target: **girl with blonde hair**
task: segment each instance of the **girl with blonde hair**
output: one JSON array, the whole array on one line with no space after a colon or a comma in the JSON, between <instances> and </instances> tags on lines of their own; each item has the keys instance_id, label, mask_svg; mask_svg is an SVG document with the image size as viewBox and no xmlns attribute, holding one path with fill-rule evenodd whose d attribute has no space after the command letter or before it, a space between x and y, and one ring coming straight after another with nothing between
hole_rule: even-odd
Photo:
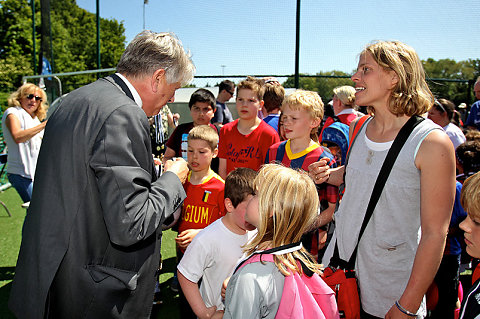
<instances>
[{"instance_id":1,"label":"girl with blonde hair","mask_svg":"<svg viewBox=\"0 0 480 319\"><path fill-rule=\"evenodd\" d=\"M17 191L25 203L29 202L32 196L33 182L37 160L43 136L43 131L47 122L40 122L46 118L47 102L47 97L45 92L33 83L26 83L17 89L17 91L11 94L8 100L9 108L4 112L2 120L2 128L8 151L8 156L7 175L10 182Z\"/></svg>"},{"instance_id":2,"label":"girl with blonde hair","mask_svg":"<svg viewBox=\"0 0 480 319\"><path fill-rule=\"evenodd\" d=\"M249 263L238 269L230 279L227 288L225 299L225 311L224 318L274 318L280 305L285 278L295 273L303 274L302 266L307 271L317 274L321 273L320 265L316 264L308 253L302 246L300 241L303 234L311 230L316 224L319 202L315 186L306 173L275 164L266 164L260 170L254 182L256 194L249 202L246 209L245 220L257 228L258 233L244 248L246 255L250 256L261 253L261 258L271 251L275 251L273 255L273 262L259 262ZM327 309L325 314L327 318L335 317L338 312L335 306ZM332 294L333 299L333 292L327 287Z\"/></svg>"}]
</instances>

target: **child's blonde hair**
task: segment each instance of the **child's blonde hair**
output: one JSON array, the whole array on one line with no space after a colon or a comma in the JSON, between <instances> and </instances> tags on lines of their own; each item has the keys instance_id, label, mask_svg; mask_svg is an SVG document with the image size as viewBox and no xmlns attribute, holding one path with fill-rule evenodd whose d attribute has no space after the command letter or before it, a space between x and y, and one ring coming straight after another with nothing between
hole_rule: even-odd
<instances>
[{"instance_id":1,"label":"child's blonde hair","mask_svg":"<svg viewBox=\"0 0 480 319\"><path fill-rule=\"evenodd\" d=\"M260 245L267 245L273 248L300 241L303 234L316 227L318 214L319 200L315 185L309 176L304 171L298 171L276 164L266 164L260 170L254 182L258 198L259 222L257 236L243 248L247 254L251 254L257 250ZM320 272L320 266L307 257L308 253L303 249L281 255L274 255L275 264L283 275L289 275L290 270L301 274L302 270L294 259L300 259L311 271Z\"/></svg>"},{"instance_id":2,"label":"child's blonde hair","mask_svg":"<svg viewBox=\"0 0 480 319\"><path fill-rule=\"evenodd\" d=\"M239 90L244 89L248 89L253 91L257 97L259 101L264 99L263 98L265 90L264 86L265 82L261 79L255 77L249 76L244 80L242 81L237 85L237 97L238 95Z\"/></svg>"},{"instance_id":3,"label":"child's blonde hair","mask_svg":"<svg viewBox=\"0 0 480 319\"><path fill-rule=\"evenodd\" d=\"M208 125L201 125L195 127L191 129L188 135L187 141L196 140L202 140L206 142L209 146L212 151L213 151L218 148L219 137L215 129L211 127Z\"/></svg>"},{"instance_id":4,"label":"child's blonde hair","mask_svg":"<svg viewBox=\"0 0 480 319\"><path fill-rule=\"evenodd\" d=\"M465 211L472 217L480 218L480 172L476 173L464 181L461 192L461 204Z\"/></svg>"},{"instance_id":5,"label":"child's blonde hair","mask_svg":"<svg viewBox=\"0 0 480 319\"><path fill-rule=\"evenodd\" d=\"M291 109L295 111L300 110L304 110L308 112L312 119L317 119L321 120L324 115L324 105L322 100L320 96L316 92L303 90L299 89L288 95L284 100L281 107L281 111L283 112L287 106ZM310 136L313 141L318 142L317 127L312 129Z\"/></svg>"},{"instance_id":6,"label":"child's blonde hair","mask_svg":"<svg viewBox=\"0 0 480 319\"><path fill-rule=\"evenodd\" d=\"M424 69L418 56L413 48L399 41L378 41L369 45L362 53L369 52L377 63L387 71L392 70L398 75L398 82L392 90L389 105L390 112L398 116L407 115L407 116L420 115L424 114L430 109L434 102L434 98L426 82ZM369 109L370 112L374 111Z\"/></svg>"},{"instance_id":7,"label":"child's blonde hair","mask_svg":"<svg viewBox=\"0 0 480 319\"><path fill-rule=\"evenodd\" d=\"M345 107L350 108L354 108L355 106L355 95L356 91L354 87L346 85L344 86L339 86L333 89L333 92Z\"/></svg>"}]
</instances>

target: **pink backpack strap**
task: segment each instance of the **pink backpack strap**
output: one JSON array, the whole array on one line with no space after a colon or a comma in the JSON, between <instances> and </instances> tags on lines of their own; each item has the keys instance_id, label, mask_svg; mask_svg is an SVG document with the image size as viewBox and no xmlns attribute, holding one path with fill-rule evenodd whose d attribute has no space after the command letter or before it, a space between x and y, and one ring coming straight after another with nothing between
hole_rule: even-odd
<instances>
[{"instance_id":1,"label":"pink backpack strap","mask_svg":"<svg viewBox=\"0 0 480 319\"><path fill-rule=\"evenodd\" d=\"M318 274L314 274L310 278L304 274L300 275L296 272L285 277L285 280L280 304L277 312L275 318L282 319L292 318L297 319L314 318L325 319L335 319L339 318L339 314L334 293L330 287L324 282ZM255 254L242 263L237 270L248 264L256 262L274 262L274 258L272 254Z\"/></svg>"}]
</instances>

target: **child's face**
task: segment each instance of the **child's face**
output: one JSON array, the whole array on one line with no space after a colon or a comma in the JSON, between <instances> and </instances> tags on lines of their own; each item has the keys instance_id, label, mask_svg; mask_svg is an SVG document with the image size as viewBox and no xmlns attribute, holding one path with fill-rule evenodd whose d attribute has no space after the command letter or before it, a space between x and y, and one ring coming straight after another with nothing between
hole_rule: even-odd
<instances>
[{"instance_id":1,"label":"child's face","mask_svg":"<svg viewBox=\"0 0 480 319\"><path fill-rule=\"evenodd\" d=\"M216 157L219 149L212 150L206 141L198 139L193 139L188 141L187 157L189 166L192 171L197 172L207 170L209 169L211 164L212 158Z\"/></svg>"},{"instance_id":2,"label":"child's face","mask_svg":"<svg viewBox=\"0 0 480 319\"><path fill-rule=\"evenodd\" d=\"M236 108L240 119L245 120L251 120L258 116L258 111L262 109L263 104L263 100L259 100L255 92L249 89L240 89L237 94L236 101Z\"/></svg>"},{"instance_id":3,"label":"child's face","mask_svg":"<svg viewBox=\"0 0 480 319\"><path fill-rule=\"evenodd\" d=\"M245 221L250 224L254 226L256 228L258 228L259 224L259 219L260 219L259 215L258 206L258 197L256 194L254 197L253 195L251 199L248 203L246 207L245 217Z\"/></svg>"},{"instance_id":4,"label":"child's face","mask_svg":"<svg viewBox=\"0 0 480 319\"><path fill-rule=\"evenodd\" d=\"M195 126L204 125L208 125L210 122L214 115L214 110L210 104L206 102L197 102L192 105L190 112Z\"/></svg>"},{"instance_id":5,"label":"child's face","mask_svg":"<svg viewBox=\"0 0 480 319\"><path fill-rule=\"evenodd\" d=\"M283 109L283 124L286 138L294 140L301 138L309 138L312 129L318 126L319 120L313 119L309 113L305 109L294 110L287 106Z\"/></svg>"},{"instance_id":6,"label":"child's face","mask_svg":"<svg viewBox=\"0 0 480 319\"><path fill-rule=\"evenodd\" d=\"M255 229L255 226L254 226L247 222L245 218L246 214L246 208L248 204L253 197L252 195L246 195L248 196L231 211L233 218L234 222L240 229L249 231Z\"/></svg>"},{"instance_id":7,"label":"child's face","mask_svg":"<svg viewBox=\"0 0 480 319\"><path fill-rule=\"evenodd\" d=\"M464 234L466 245L466 250L469 255L475 258L480 258L480 218L476 217L472 218L471 214L468 214L464 221L460 224L460 228L465 232Z\"/></svg>"}]
</instances>

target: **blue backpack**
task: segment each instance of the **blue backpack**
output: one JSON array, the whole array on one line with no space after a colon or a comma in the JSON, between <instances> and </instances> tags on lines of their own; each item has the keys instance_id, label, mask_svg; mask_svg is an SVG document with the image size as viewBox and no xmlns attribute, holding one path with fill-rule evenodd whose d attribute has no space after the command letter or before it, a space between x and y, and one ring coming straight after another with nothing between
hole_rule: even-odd
<instances>
[{"instance_id":1,"label":"blue backpack","mask_svg":"<svg viewBox=\"0 0 480 319\"><path fill-rule=\"evenodd\" d=\"M334 122L329 126L325 128L322 134L322 139L321 143L327 147L331 146L333 144L340 147L341 153L341 164L343 165L345 162L347 152L349 143L349 126L343 123L339 122Z\"/></svg>"}]
</instances>

